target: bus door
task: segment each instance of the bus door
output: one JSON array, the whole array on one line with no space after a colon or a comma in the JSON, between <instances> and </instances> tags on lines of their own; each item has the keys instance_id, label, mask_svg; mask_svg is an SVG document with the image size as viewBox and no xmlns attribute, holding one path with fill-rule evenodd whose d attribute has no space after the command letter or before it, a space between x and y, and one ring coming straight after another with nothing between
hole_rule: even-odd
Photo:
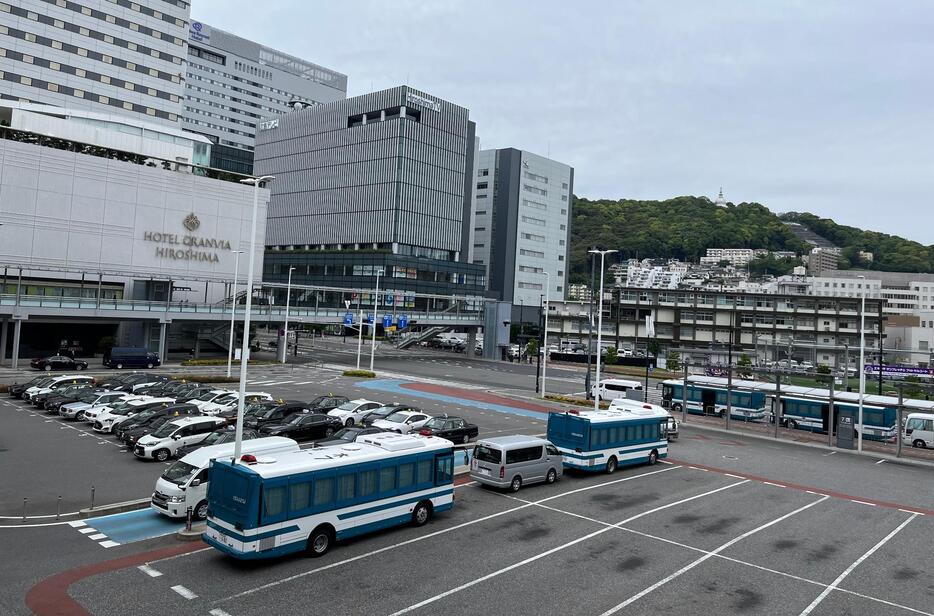
<instances>
[{"instance_id":1,"label":"bus door","mask_svg":"<svg viewBox=\"0 0 934 616\"><path fill-rule=\"evenodd\" d=\"M827 433L829 429L829 403L827 404L822 404L821 407L822 432Z\"/></svg>"},{"instance_id":2,"label":"bus door","mask_svg":"<svg viewBox=\"0 0 934 616\"><path fill-rule=\"evenodd\" d=\"M705 389L702 392L702 400L701 398L703 413L705 415L712 415L716 413L716 391Z\"/></svg>"}]
</instances>

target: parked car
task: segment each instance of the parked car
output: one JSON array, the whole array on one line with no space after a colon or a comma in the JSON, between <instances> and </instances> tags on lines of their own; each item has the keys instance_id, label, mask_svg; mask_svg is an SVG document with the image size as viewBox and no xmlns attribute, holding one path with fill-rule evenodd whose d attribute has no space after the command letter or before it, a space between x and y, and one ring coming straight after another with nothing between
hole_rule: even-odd
<instances>
[{"instance_id":1,"label":"parked car","mask_svg":"<svg viewBox=\"0 0 934 616\"><path fill-rule=\"evenodd\" d=\"M154 432L166 423L171 422L177 419L192 415L198 415L196 407L189 405L174 405L162 410L164 411L153 415L143 421L135 423L133 426L125 428L121 426L120 431L123 435L118 435L124 442L128 448L132 448L139 439Z\"/></svg>"},{"instance_id":2,"label":"parked car","mask_svg":"<svg viewBox=\"0 0 934 616\"><path fill-rule=\"evenodd\" d=\"M21 398L24 392L28 389L35 386L44 381L51 381L51 377L42 376L38 376L24 383L14 383L9 388L8 395L12 398Z\"/></svg>"},{"instance_id":3,"label":"parked car","mask_svg":"<svg viewBox=\"0 0 934 616\"><path fill-rule=\"evenodd\" d=\"M125 384L124 384L113 389L134 393L140 393L145 388L169 382L169 378L164 376L140 373L135 373L131 378L127 379Z\"/></svg>"},{"instance_id":4,"label":"parked car","mask_svg":"<svg viewBox=\"0 0 934 616\"><path fill-rule=\"evenodd\" d=\"M373 426L389 431L401 434L407 434L411 432L416 432L426 424L432 418L428 415L419 411L401 411L391 414L385 419L378 420L374 421Z\"/></svg>"},{"instance_id":5,"label":"parked car","mask_svg":"<svg viewBox=\"0 0 934 616\"><path fill-rule=\"evenodd\" d=\"M363 420L368 413L373 410L382 406L380 403L364 399L355 399L347 402L329 411L328 415L341 419L345 426L350 427Z\"/></svg>"},{"instance_id":6,"label":"parked car","mask_svg":"<svg viewBox=\"0 0 934 616\"><path fill-rule=\"evenodd\" d=\"M116 402L122 400L127 394L120 392L111 392L105 391L91 390L85 392L77 397L75 401L62 405L59 409L59 415L65 418L85 421L87 411L93 407L100 406L104 406L112 402Z\"/></svg>"},{"instance_id":7,"label":"parked car","mask_svg":"<svg viewBox=\"0 0 934 616\"><path fill-rule=\"evenodd\" d=\"M84 421L93 425L105 411L112 410L114 405L121 404L125 402L139 400L144 397L138 396L124 392L108 392L111 394L120 396L119 398L113 399L107 402L96 404L84 410L83 415Z\"/></svg>"},{"instance_id":8,"label":"parked car","mask_svg":"<svg viewBox=\"0 0 934 616\"><path fill-rule=\"evenodd\" d=\"M373 427L344 427L334 433L332 436L316 441L316 446L321 447L340 445L347 444L353 442L359 437L377 433L384 432L382 429Z\"/></svg>"},{"instance_id":9,"label":"parked car","mask_svg":"<svg viewBox=\"0 0 934 616\"><path fill-rule=\"evenodd\" d=\"M163 417L177 417L182 415L199 414L196 407L190 404L180 405L175 405L174 400L170 402L164 402L150 407L116 426L113 431L117 438L123 440L125 434L130 431L143 426L148 425L157 419Z\"/></svg>"},{"instance_id":10,"label":"parked car","mask_svg":"<svg viewBox=\"0 0 934 616\"><path fill-rule=\"evenodd\" d=\"M151 369L161 364L158 354L149 352L148 349L137 347L114 347L104 352L103 365L110 368L120 369L132 367L143 368L143 367Z\"/></svg>"},{"instance_id":11,"label":"parked car","mask_svg":"<svg viewBox=\"0 0 934 616\"><path fill-rule=\"evenodd\" d=\"M563 475L563 458L559 450L549 441L533 436L515 435L480 440L474 448L470 473L471 479L485 485L501 488L507 488L516 493L524 485L538 482L553 483Z\"/></svg>"},{"instance_id":12,"label":"parked car","mask_svg":"<svg viewBox=\"0 0 934 616\"><path fill-rule=\"evenodd\" d=\"M394 413L402 411L421 411L418 408L406 405L396 404L392 404L379 407L370 411L359 425L372 426L375 421L385 419Z\"/></svg>"},{"instance_id":13,"label":"parked car","mask_svg":"<svg viewBox=\"0 0 934 616\"><path fill-rule=\"evenodd\" d=\"M244 420L267 409L277 406L278 403L271 401L258 401L260 402L247 403L244 408ZM235 427L237 420L238 409L236 405L229 407L222 411L218 412L216 416L223 418L229 427Z\"/></svg>"},{"instance_id":14,"label":"parked car","mask_svg":"<svg viewBox=\"0 0 934 616\"><path fill-rule=\"evenodd\" d=\"M229 419L228 411L232 411L234 418L238 408L239 392L230 392L222 396L217 397L213 401L201 404L203 414L210 415L224 416ZM262 402L273 402L274 398L269 393L263 392L246 392L244 396L245 407L246 406Z\"/></svg>"},{"instance_id":15,"label":"parked car","mask_svg":"<svg viewBox=\"0 0 934 616\"><path fill-rule=\"evenodd\" d=\"M310 413L306 403L298 401L278 401L278 403L271 405L248 416L244 416L244 428L261 430L261 426L272 424L278 424L283 422L292 415L299 413Z\"/></svg>"},{"instance_id":16,"label":"parked car","mask_svg":"<svg viewBox=\"0 0 934 616\"><path fill-rule=\"evenodd\" d=\"M201 442L224 421L218 418L199 415L170 420L165 423L158 429L138 439L133 450L135 456L144 459L152 459L163 462L174 456L181 447Z\"/></svg>"},{"instance_id":17,"label":"parked car","mask_svg":"<svg viewBox=\"0 0 934 616\"><path fill-rule=\"evenodd\" d=\"M210 387L198 384L192 384L190 388L177 393L176 398L177 402L193 402L198 399L207 392L213 389Z\"/></svg>"},{"instance_id":18,"label":"parked car","mask_svg":"<svg viewBox=\"0 0 934 616\"><path fill-rule=\"evenodd\" d=\"M346 396L336 396L328 394L330 395L320 396L308 402L308 407L314 412L326 413L333 409L350 401Z\"/></svg>"},{"instance_id":19,"label":"parked car","mask_svg":"<svg viewBox=\"0 0 934 616\"><path fill-rule=\"evenodd\" d=\"M205 405L225 396L227 396L233 393L229 390L221 389L209 389L203 392L198 398L190 401L191 403L196 405L204 411Z\"/></svg>"},{"instance_id":20,"label":"parked car","mask_svg":"<svg viewBox=\"0 0 934 616\"><path fill-rule=\"evenodd\" d=\"M112 433L119 425L145 411L150 409L169 405L175 401L169 398L162 398L141 397L134 399L116 403L106 406L99 412L96 420L92 425L93 430L97 432Z\"/></svg>"},{"instance_id":21,"label":"parked car","mask_svg":"<svg viewBox=\"0 0 934 616\"><path fill-rule=\"evenodd\" d=\"M89 376L67 375L57 377L53 377L51 382L42 387L36 387L28 389L23 395L23 399L33 404L34 399L38 396L69 387L70 386L85 383L94 383L95 379Z\"/></svg>"},{"instance_id":22,"label":"parked car","mask_svg":"<svg viewBox=\"0 0 934 616\"><path fill-rule=\"evenodd\" d=\"M233 443L237 432L229 427L225 427L216 430L207 435L205 439L199 442L186 445L178 449L175 455L180 458L202 447L227 443ZM242 437L243 441L259 438L259 433L254 430L243 430Z\"/></svg>"},{"instance_id":23,"label":"parked car","mask_svg":"<svg viewBox=\"0 0 934 616\"><path fill-rule=\"evenodd\" d=\"M76 401L82 394L96 389L96 385L88 382L83 382L36 395L33 399L33 404L37 407L52 413L56 413L59 407L64 404Z\"/></svg>"},{"instance_id":24,"label":"parked car","mask_svg":"<svg viewBox=\"0 0 934 616\"><path fill-rule=\"evenodd\" d=\"M329 437L343 426L340 419L319 413L299 413L289 416L284 423L267 423L258 430L264 436L283 436L301 442Z\"/></svg>"},{"instance_id":25,"label":"parked car","mask_svg":"<svg viewBox=\"0 0 934 616\"><path fill-rule=\"evenodd\" d=\"M441 417L434 417L425 423L419 431L419 434L426 436L435 436L447 439L455 443L461 443L466 444L473 438L477 438L479 431L478 426L458 417L446 416Z\"/></svg>"},{"instance_id":26,"label":"parked car","mask_svg":"<svg viewBox=\"0 0 934 616\"><path fill-rule=\"evenodd\" d=\"M49 372L54 370L59 371L80 371L85 370L88 366L87 362L60 355L57 355L49 357L34 359L30 362L32 368Z\"/></svg>"}]
</instances>

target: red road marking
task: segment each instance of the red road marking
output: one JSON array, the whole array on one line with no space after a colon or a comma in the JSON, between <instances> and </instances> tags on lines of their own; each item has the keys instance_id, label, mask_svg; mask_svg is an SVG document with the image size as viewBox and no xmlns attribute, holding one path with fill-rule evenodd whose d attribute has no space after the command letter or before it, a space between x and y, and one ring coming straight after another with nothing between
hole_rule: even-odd
<instances>
[{"instance_id":1,"label":"red road marking","mask_svg":"<svg viewBox=\"0 0 934 616\"><path fill-rule=\"evenodd\" d=\"M25 604L36 616L92 616L89 612L69 595L68 590L71 585L88 577L133 566L137 566L153 561L191 552L205 547L204 542L198 541L178 545L75 568L52 576L38 583L30 589L25 598Z\"/></svg>"},{"instance_id":2,"label":"red road marking","mask_svg":"<svg viewBox=\"0 0 934 616\"><path fill-rule=\"evenodd\" d=\"M563 411L515 399L499 396L475 390L467 390L445 386L421 383L402 383L401 388L456 397L475 401L488 403L542 413L561 412Z\"/></svg>"},{"instance_id":3,"label":"red road marking","mask_svg":"<svg viewBox=\"0 0 934 616\"><path fill-rule=\"evenodd\" d=\"M885 508L926 515L934 515L934 510L919 508L885 501L859 497L835 491L776 480L746 473L739 471L727 470L715 467L667 458L667 461L685 466L702 469L720 474L743 478L749 480L788 488L793 490L813 493L851 501L856 501Z\"/></svg>"}]
</instances>

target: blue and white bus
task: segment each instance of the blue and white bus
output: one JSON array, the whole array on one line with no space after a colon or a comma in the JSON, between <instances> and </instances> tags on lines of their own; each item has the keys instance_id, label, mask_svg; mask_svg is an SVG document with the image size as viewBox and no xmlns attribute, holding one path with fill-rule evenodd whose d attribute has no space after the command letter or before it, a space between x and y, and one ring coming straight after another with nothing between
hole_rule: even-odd
<instances>
[{"instance_id":1,"label":"blue and white bus","mask_svg":"<svg viewBox=\"0 0 934 616\"><path fill-rule=\"evenodd\" d=\"M829 430L830 413L829 394L827 398L820 397L782 396L781 422L785 427L825 433ZM897 427L897 401L895 406L882 406L867 403L864 399L863 410L863 438L869 440L889 441L895 439ZM858 402L846 401L834 398L834 413L837 418L841 410L851 411L854 418L858 416ZM770 405L774 399L774 395L769 397Z\"/></svg>"},{"instance_id":2,"label":"blue and white bus","mask_svg":"<svg viewBox=\"0 0 934 616\"><path fill-rule=\"evenodd\" d=\"M692 414L724 416L728 408L726 379L691 376L688 380L686 401L683 392L683 380L671 380L663 381L662 406L676 413L683 411L682 406L686 402L687 412ZM733 381L733 389L729 402L731 419L754 422L763 421L768 415L765 392L756 387L746 386L747 381Z\"/></svg>"},{"instance_id":3,"label":"blue and white bus","mask_svg":"<svg viewBox=\"0 0 934 616\"><path fill-rule=\"evenodd\" d=\"M240 559L268 558L304 550L313 556L323 555L339 540L395 525L409 523L423 525L436 513L451 509L453 505L453 446L451 442L437 437L380 433L363 437L347 445L276 454L270 457L244 455L238 464L217 460L211 465L207 525L202 538L220 551Z\"/></svg>"},{"instance_id":4,"label":"blue and white bus","mask_svg":"<svg viewBox=\"0 0 934 616\"><path fill-rule=\"evenodd\" d=\"M583 411L571 410L564 413L551 413L548 418L547 438L560 450L565 468L612 473L621 465L646 463L652 465L660 458L667 458L668 448L666 429L670 414L659 407L645 405L641 408L617 408L599 411Z\"/></svg>"}]
</instances>

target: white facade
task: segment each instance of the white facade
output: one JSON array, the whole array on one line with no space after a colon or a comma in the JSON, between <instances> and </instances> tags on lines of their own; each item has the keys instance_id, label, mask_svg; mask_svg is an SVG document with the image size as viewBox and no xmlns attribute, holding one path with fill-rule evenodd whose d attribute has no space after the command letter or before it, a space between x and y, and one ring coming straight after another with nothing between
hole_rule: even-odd
<instances>
[{"instance_id":1,"label":"white facade","mask_svg":"<svg viewBox=\"0 0 934 616\"><path fill-rule=\"evenodd\" d=\"M700 262L704 264L716 264L722 261L729 261L732 265L739 266L746 266L755 256L755 250L746 248L708 248L706 251L706 256L700 258Z\"/></svg>"},{"instance_id":2,"label":"white facade","mask_svg":"<svg viewBox=\"0 0 934 616\"><path fill-rule=\"evenodd\" d=\"M0 95L8 98L69 108L140 117L156 123L179 125L187 49L187 28L190 10L188 1L136 0L132 2L85 0L78 2L51 2L43 0L18 0L14 2L0 2Z\"/></svg>"},{"instance_id":3,"label":"white facade","mask_svg":"<svg viewBox=\"0 0 934 616\"><path fill-rule=\"evenodd\" d=\"M567 291L568 246L573 179L573 167L529 152L508 148L497 150L481 150L477 165L473 251L473 262L486 265L491 291L516 305L538 305L545 291L547 271L550 284L547 295L554 299L564 298Z\"/></svg>"}]
</instances>

